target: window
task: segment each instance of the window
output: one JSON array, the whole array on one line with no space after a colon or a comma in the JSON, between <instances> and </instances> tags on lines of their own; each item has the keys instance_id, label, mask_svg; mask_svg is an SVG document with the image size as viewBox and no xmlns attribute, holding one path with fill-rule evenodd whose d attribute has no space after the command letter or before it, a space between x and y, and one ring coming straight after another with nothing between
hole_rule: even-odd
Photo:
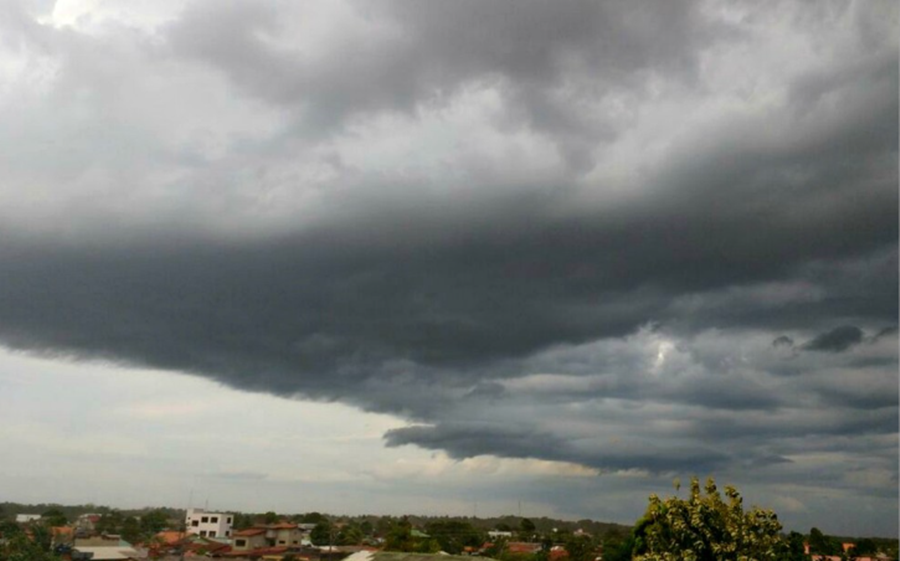
<instances>
[{"instance_id":1,"label":"window","mask_svg":"<svg viewBox=\"0 0 900 561\"><path fill-rule=\"evenodd\" d=\"M216 531L214 530L210 531L209 530L208 537L216 537Z\"/></svg>"},{"instance_id":2,"label":"window","mask_svg":"<svg viewBox=\"0 0 900 561\"><path fill-rule=\"evenodd\" d=\"M232 517L228 516L230 517L227 517L227 523L230 524L232 523Z\"/></svg>"},{"instance_id":3,"label":"window","mask_svg":"<svg viewBox=\"0 0 900 561\"><path fill-rule=\"evenodd\" d=\"M218 523L218 517L211 517L210 522L213 523Z\"/></svg>"},{"instance_id":4,"label":"window","mask_svg":"<svg viewBox=\"0 0 900 561\"><path fill-rule=\"evenodd\" d=\"M279 545L283 545L287 543L286 542L285 540L279 540L278 543Z\"/></svg>"},{"instance_id":5,"label":"window","mask_svg":"<svg viewBox=\"0 0 900 561\"><path fill-rule=\"evenodd\" d=\"M229 537L231 532L229 531L231 530L226 530L225 532L225 536L228 537Z\"/></svg>"},{"instance_id":6,"label":"window","mask_svg":"<svg viewBox=\"0 0 900 561\"><path fill-rule=\"evenodd\" d=\"M200 536L202 537L206 537L207 535L207 531L203 530L200 531Z\"/></svg>"},{"instance_id":7,"label":"window","mask_svg":"<svg viewBox=\"0 0 900 561\"><path fill-rule=\"evenodd\" d=\"M204 523L208 523L209 521L209 517L202 517L201 522Z\"/></svg>"},{"instance_id":8,"label":"window","mask_svg":"<svg viewBox=\"0 0 900 561\"><path fill-rule=\"evenodd\" d=\"M235 546L238 547L245 547L247 542L243 539L236 539L235 542Z\"/></svg>"},{"instance_id":9,"label":"window","mask_svg":"<svg viewBox=\"0 0 900 561\"><path fill-rule=\"evenodd\" d=\"M192 526L195 527L199 526L199 521L197 520L193 520L191 523Z\"/></svg>"}]
</instances>

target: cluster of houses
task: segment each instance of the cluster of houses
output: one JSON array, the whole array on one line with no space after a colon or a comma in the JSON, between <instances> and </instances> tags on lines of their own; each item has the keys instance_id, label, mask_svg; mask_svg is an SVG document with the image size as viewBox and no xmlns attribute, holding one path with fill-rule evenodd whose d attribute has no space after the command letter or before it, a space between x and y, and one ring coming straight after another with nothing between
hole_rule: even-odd
<instances>
[{"instance_id":1,"label":"cluster of houses","mask_svg":"<svg viewBox=\"0 0 900 561\"><path fill-rule=\"evenodd\" d=\"M185 519L184 529L161 531L146 543L130 544L117 535L96 532L96 526L102 516L98 514L83 514L71 525L50 528L57 551L65 560L126 561L149 560L172 561L204 557L217 557L227 559L276 561L287 558L303 561L338 561L356 552L377 549L363 546L333 546L315 547L309 537L316 524L291 523L283 521L237 530L233 528L235 518L232 513L210 512L203 509L188 509ZM34 514L18 514L14 521L23 525L40 522L42 516Z\"/></svg>"}]
</instances>

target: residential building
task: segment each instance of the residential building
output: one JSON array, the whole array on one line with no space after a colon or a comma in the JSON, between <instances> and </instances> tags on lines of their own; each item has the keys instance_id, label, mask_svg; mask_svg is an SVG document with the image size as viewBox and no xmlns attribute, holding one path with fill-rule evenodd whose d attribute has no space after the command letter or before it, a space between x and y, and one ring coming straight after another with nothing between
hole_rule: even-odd
<instances>
[{"instance_id":1,"label":"residential building","mask_svg":"<svg viewBox=\"0 0 900 561\"><path fill-rule=\"evenodd\" d=\"M305 534L298 524L282 522L274 524L256 526L249 529L234 533L232 542L234 551L250 550L265 547L279 547L283 546L293 548L301 547L304 543Z\"/></svg>"},{"instance_id":2,"label":"residential building","mask_svg":"<svg viewBox=\"0 0 900 561\"><path fill-rule=\"evenodd\" d=\"M28 523L34 521L41 520L41 514L17 514L15 518L15 522L20 523Z\"/></svg>"},{"instance_id":3,"label":"residential building","mask_svg":"<svg viewBox=\"0 0 900 561\"><path fill-rule=\"evenodd\" d=\"M232 534L233 515L229 513L209 512L203 509L192 509L187 510L185 526L186 525L186 533L198 535L202 537L221 538L230 538Z\"/></svg>"},{"instance_id":4,"label":"residential building","mask_svg":"<svg viewBox=\"0 0 900 561\"><path fill-rule=\"evenodd\" d=\"M232 550L236 552L241 551L249 551L267 547L269 543L266 537L266 528L251 528L234 532L232 539Z\"/></svg>"}]
</instances>

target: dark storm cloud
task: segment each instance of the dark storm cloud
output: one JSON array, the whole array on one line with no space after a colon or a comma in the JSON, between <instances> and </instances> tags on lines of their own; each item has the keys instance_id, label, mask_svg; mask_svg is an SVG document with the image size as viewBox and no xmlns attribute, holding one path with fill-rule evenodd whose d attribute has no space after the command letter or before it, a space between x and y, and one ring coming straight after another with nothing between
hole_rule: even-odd
<instances>
[{"instance_id":1,"label":"dark storm cloud","mask_svg":"<svg viewBox=\"0 0 900 561\"><path fill-rule=\"evenodd\" d=\"M896 338L870 334L897 322L897 66L894 9L881 2L833 10L787 3L734 19L696 3L412 3L354 4L310 15L295 4L198 2L139 41L120 29L110 44L133 47L96 58L109 44L31 25L34 41L67 53L52 100L72 99L64 108L77 160L53 176L39 209L62 197L64 213L8 212L0 240L0 342L17 349L76 358L96 358L199 374L240 389L345 402L422 423L387 433L387 443L446 450L454 459L483 454L575 462L605 470L689 471L808 468L801 457L822 451L802 442L804 436L882 435L897 431ZM197 83L210 88L206 96L230 109L187 129L174 145L158 139L147 150L111 150L109 146L144 146L148 131L82 124L80 114L104 115L129 99L118 90L143 83L141 111L151 114L161 89L151 72L174 72L185 97ZM818 48L796 48L788 69L765 59L769 27ZM40 171L46 145L0 131L10 165L32 158ZM347 23L346 33L319 37L303 26L315 16ZM366 156L398 142L402 156L373 163L353 152L359 138ZM12 176L7 183L27 194L37 175ZM485 115L465 97L475 91L496 107ZM862 469L897 469L867 455ZM232 117L237 122L219 137L209 131ZM165 112L172 129L192 115ZM126 81L105 68L141 70ZM757 72L761 79L724 91ZM414 128L437 119L437 132ZM528 167L550 152L546 167Z\"/></svg>"},{"instance_id":2,"label":"dark storm cloud","mask_svg":"<svg viewBox=\"0 0 900 561\"><path fill-rule=\"evenodd\" d=\"M793 339L785 335L780 335L773 340L773 346L777 347L784 346L789 347L793 347L794 343Z\"/></svg>"},{"instance_id":3,"label":"dark storm cloud","mask_svg":"<svg viewBox=\"0 0 900 561\"><path fill-rule=\"evenodd\" d=\"M400 446L406 444L415 444L426 448L447 450L451 457L464 458L487 454L499 454L510 457L525 458L535 458L580 463L587 466L611 470L638 468L653 472L688 471L692 470L712 471L727 464L729 459L719 451L699 446L692 447L657 445L649 446L645 443L638 446L613 445L604 449L586 448L575 443L560 439L555 435L537 432L528 427L499 427L474 423L455 422L443 424L437 427L415 426L390 430L385 436L388 446Z\"/></svg>"},{"instance_id":4,"label":"dark storm cloud","mask_svg":"<svg viewBox=\"0 0 900 561\"><path fill-rule=\"evenodd\" d=\"M679 1L644 7L570 0L553 6L542 2L503 1L486 4L474 2L435 3L393 2L354 5L364 25L346 28L339 46L327 59L279 48L275 39L298 32L278 11L291 6L279 4L197 2L167 31L173 51L220 69L242 90L271 102L296 108L305 120L328 128L353 115L370 111L414 112L420 103L440 103L471 82L501 82L527 124L557 136L562 148L586 155L582 143L595 135L594 124L576 109L578 100L589 93L577 90L562 103L553 99L552 91L582 72L591 84L592 95L638 83L640 72L664 72L680 80L693 77L699 47L740 34L737 28L703 17L696 3Z\"/></svg>"},{"instance_id":5,"label":"dark storm cloud","mask_svg":"<svg viewBox=\"0 0 900 561\"><path fill-rule=\"evenodd\" d=\"M803 345L804 349L815 351L840 352L844 351L852 346L860 343L863 339L863 334L862 330L855 326L849 325L845 325L821 334Z\"/></svg>"}]
</instances>

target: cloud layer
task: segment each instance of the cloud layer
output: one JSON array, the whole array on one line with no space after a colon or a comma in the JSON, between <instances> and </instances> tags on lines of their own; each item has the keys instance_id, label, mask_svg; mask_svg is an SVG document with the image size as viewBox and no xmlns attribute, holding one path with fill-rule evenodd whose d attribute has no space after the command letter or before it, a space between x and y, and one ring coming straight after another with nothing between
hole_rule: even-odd
<instances>
[{"instance_id":1,"label":"cloud layer","mask_svg":"<svg viewBox=\"0 0 900 561\"><path fill-rule=\"evenodd\" d=\"M463 459L484 455L569 462L607 473L722 473L751 484L786 484L879 497L897 490L898 101L897 10L892 2L749 5L695 2L636 6L614 3L330 3L322 5L198 1L177 7L132 5L83 12L61 1L50 9L14 2L0 7L0 120L0 344L55 356L102 359L202 375L239 389L342 402L403 417L413 424L385 433L387 446L413 444Z\"/></svg>"}]
</instances>

